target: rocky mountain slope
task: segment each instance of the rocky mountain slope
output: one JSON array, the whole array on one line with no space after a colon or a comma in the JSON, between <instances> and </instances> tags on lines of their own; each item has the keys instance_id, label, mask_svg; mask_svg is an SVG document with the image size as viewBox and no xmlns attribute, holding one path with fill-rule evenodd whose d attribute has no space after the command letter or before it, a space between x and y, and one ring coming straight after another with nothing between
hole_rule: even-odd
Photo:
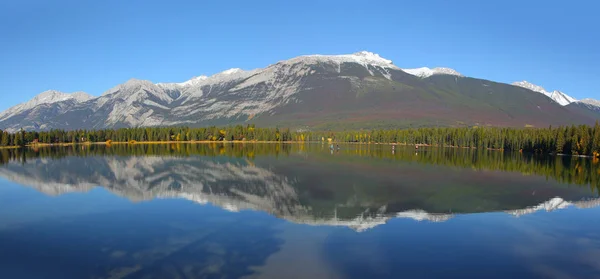
<instances>
[{"instance_id":1,"label":"rocky mountain slope","mask_svg":"<svg viewBox=\"0 0 600 279\"><path fill-rule=\"evenodd\" d=\"M576 100L559 91L549 92L538 86L523 82L511 85L464 76L450 68L433 68L403 69L374 53L364 51L347 55L309 55L278 62L265 68L252 70L230 69L211 76L199 76L180 83L155 83L145 80L132 79L109 90L98 97L92 97L84 93L67 94L48 90L29 102L14 107L0 114L0 129L14 131L22 128L31 130L64 129L92 129L149 126L169 126L180 125L197 126L254 123L259 125L322 128L361 128L392 127L490 125L522 127L527 126L567 125L581 123L590 124L600 117L595 113L583 113L566 107Z\"/></svg>"}]
</instances>

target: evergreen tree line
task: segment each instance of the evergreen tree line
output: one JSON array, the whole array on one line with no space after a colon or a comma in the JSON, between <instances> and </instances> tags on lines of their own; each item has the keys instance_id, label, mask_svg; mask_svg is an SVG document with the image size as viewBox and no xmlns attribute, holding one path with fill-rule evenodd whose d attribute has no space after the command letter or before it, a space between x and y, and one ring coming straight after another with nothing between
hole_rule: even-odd
<instances>
[{"instance_id":1,"label":"evergreen tree line","mask_svg":"<svg viewBox=\"0 0 600 279\"><path fill-rule=\"evenodd\" d=\"M35 143L53 144L66 143L101 142L109 141L118 142L131 142L216 141L264 141L287 142L293 141L306 142L338 142L418 144L486 149L499 149L537 153L557 153L577 155L600 156L600 126L597 122L594 126L578 125L543 128L502 128L496 127L428 128L390 130L330 131L290 131L290 129L270 128L258 128L253 125L221 127L193 128L185 127L164 127L130 128L99 130L75 130L71 131L57 130L39 132L33 131L21 131L14 133L0 132L0 146L23 146Z\"/></svg>"},{"instance_id":2,"label":"evergreen tree line","mask_svg":"<svg viewBox=\"0 0 600 279\"><path fill-rule=\"evenodd\" d=\"M128 142L132 141L145 142L204 141L280 141L282 142L294 140L289 129L269 128L259 128L254 125L238 126L197 128L183 127L158 127L130 128L95 130L75 130L67 131L63 130L37 131L21 131L14 133L9 133L0 131L0 146L21 146L35 143L54 144L69 143L102 142L110 141L115 142Z\"/></svg>"}]
</instances>

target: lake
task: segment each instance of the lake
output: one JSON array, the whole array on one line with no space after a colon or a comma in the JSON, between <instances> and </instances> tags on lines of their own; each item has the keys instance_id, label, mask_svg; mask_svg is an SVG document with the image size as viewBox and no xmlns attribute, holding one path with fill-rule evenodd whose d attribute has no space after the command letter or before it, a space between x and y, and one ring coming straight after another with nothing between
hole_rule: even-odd
<instances>
[{"instance_id":1,"label":"lake","mask_svg":"<svg viewBox=\"0 0 600 279\"><path fill-rule=\"evenodd\" d=\"M382 145L342 145L334 151L324 144L252 144L215 143L211 144L131 145L88 145L17 150L0 150L0 278L440 278L600 278L600 163L590 158L558 157L453 148L422 148Z\"/></svg>"}]
</instances>

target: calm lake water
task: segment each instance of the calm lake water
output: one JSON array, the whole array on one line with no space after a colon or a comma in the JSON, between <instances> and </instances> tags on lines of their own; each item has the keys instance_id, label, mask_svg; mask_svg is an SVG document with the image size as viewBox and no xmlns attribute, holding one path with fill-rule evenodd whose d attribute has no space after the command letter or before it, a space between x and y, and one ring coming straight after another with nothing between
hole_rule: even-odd
<instances>
[{"instance_id":1,"label":"calm lake water","mask_svg":"<svg viewBox=\"0 0 600 279\"><path fill-rule=\"evenodd\" d=\"M184 144L180 145L88 146L18 150L0 150L0 278L379 278L600 278L600 164L592 159L563 157L547 157L492 151L432 148L418 149L380 145L341 145L338 151L321 144Z\"/></svg>"}]
</instances>

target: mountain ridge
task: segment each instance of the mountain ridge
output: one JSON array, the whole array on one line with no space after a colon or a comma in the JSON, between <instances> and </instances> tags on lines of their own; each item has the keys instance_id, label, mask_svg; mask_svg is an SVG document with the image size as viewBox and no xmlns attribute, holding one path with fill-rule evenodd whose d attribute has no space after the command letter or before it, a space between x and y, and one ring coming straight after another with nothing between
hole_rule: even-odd
<instances>
[{"instance_id":1,"label":"mountain ridge","mask_svg":"<svg viewBox=\"0 0 600 279\"><path fill-rule=\"evenodd\" d=\"M538 85L532 84L525 80L521 81L512 83L512 85L518 86L543 94L547 96L559 104L565 106L569 104L578 101L567 94L558 90L555 90L551 92L547 91L542 87Z\"/></svg>"},{"instance_id":2,"label":"mountain ridge","mask_svg":"<svg viewBox=\"0 0 600 279\"><path fill-rule=\"evenodd\" d=\"M263 68L251 70L233 68L208 76L202 75L183 82L157 83L133 78L106 91L100 96L82 95L76 98L68 98L54 102L34 102L42 99L39 95L29 102L30 106L18 105L0 114L0 129L14 131L22 128L30 130L58 129L109 128L152 126L239 124L250 120L266 125L310 126L320 128L334 125L337 119L344 119L360 128L370 128L370 121L381 121L382 125L408 126L437 124L447 126L460 125L539 126L578 123L591 124L598 118L591 102L573 112L566 106L577 101L560 91L548 92L541 87L523 83L511 85L468 77L451 68L431 68L402 69L389 60L371 52L363 51L352 54L338 55L304 55L281 61ZM528 92L540 92L551 101L568 109L562 110ZM557 118L555 114L565 115L564 119ZM517 87L530 91L518 91ZM579 112L586 109L592 112Z\"/></svg>"}]
</instances>

